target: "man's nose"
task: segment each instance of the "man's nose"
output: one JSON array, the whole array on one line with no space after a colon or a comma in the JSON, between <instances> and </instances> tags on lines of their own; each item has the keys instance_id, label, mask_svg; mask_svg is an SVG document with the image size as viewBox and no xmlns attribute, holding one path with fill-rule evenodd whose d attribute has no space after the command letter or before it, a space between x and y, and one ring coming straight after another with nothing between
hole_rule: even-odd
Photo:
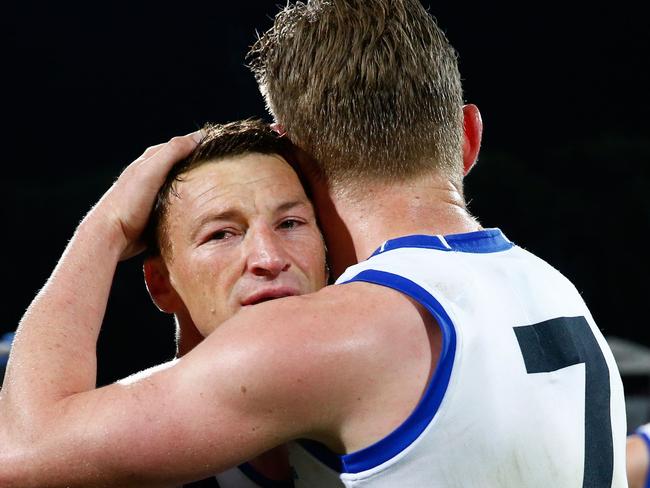
<instances>
[{"instance_id":1,"label":"man's nose","mask_svg":"<svg viewBox=\"0 0 650 488\"><path fill-rule=\"evenodd\" d=\"M288 255L280 238L271 228L263 228L261 229L249 230L247 237L248 240L246 249L247 253L247 270L257 276L272 277L276 277L283 271L288 270L291 264Z\"/></svg>"}]
</instances>

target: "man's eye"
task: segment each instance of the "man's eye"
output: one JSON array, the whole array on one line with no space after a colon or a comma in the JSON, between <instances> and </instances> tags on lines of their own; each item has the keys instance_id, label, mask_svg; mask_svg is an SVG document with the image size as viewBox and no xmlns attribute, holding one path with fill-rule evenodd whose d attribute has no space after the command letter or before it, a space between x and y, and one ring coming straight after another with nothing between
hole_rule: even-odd
<instances>
[{"instance_id":1,"label":"man's eye","mask_svg":"<svg viewBox=\"0 0 650 488\"><path fill-rule=\"evenodd\" d=\"M282 229L293 229L297 227L303 223L295 219L287 219L283 221L282 221L279 226Z\"/></svg>"},{"instance_id":2,"label":"man's eye","mask_svg":"<svg viewBox=\"0 0 650 488\"><path fill-rule=\"evenodd\" d=\"M210 240L223 240L228 238L232 236L232 232L225 230L221 230L215 232L210 235Z\"/></svg>"}]
</instances>

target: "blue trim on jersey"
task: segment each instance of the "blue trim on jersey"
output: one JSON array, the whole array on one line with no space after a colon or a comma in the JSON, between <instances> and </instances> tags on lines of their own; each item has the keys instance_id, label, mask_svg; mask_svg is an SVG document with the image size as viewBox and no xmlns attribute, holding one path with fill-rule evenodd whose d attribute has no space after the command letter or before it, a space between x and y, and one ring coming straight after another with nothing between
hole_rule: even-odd
<instances>
[{"instance_id":1,"label":"blue trim on jersey","mask_svg":"<svg viewBox=\"0 0 650 488\"><path fill-rule=\"evenodd\" d=\"M503 234L500 229L487 229L480 231L442 236L434 235L412 235L400 237L386 241L383 245L372 254L371 257L387 251L404 247L433 249L445 251L452 251L472 253L490 253L508 250L514 246Z\"/></svg>"},{"instance_id":2,"label":"blue trim on jersey","mask_svg":"<svg viewBox=\"0 0 650 488\"><path fill-rule=\"evenodd\" d=\"M238 468L245 476L262 488L288 488L293 487L293 481L275 480L268 478L260 473L249 463L244 463L238 466Z\"/></svg>"},{"instance_id":3,"label":"blue trim on jersey","mask_svg":"<svg viewBox=\"0 0 650 488\"><path fill-rule=\"evenodd\" d=\"M648 449L648 453L650 456L650 437L646 432L639 430L638 430L634 433L637 435L642 439L644 440ZM650 467L647 474L646 472L646 478L644 486L644 488L650 488Z\"/></svg>"},{"instance_id":4,"label":"blue trim on jersey","mask_svg":"<svg viewBox=\"0 0 650 488\"><path fill-rule=\"evenodd\" d=\"M437 411L447 390L453 366L456 349L456 332L452 322L443 307L432 295L419 285L399 275L377 270L364 270L345 283L360 281L381 285L400 291L423 305L436 320L442 332L442 346L436 370L419 403L409 417L395 430L378 442L356 452L344 455L334 454L325 447L312 441L307 443L300 442L307 451L326 465L338 472L356 473L370 469L390 460L414 442L430 423Z\"/></svg>"}]
</instances>

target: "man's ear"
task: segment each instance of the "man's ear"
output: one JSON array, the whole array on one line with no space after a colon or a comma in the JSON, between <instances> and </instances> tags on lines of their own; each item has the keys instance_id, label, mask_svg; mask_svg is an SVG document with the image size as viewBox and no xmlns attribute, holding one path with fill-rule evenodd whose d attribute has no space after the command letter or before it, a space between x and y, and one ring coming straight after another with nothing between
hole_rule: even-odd
<instances>
[{"instance_id":1,"label":"man's ear","mask_svg":"<svg viewBox=\"0 0 650 488\"><path fill-rule=\"evenodd\" d=\"M145 282L148 291L155 305L162 311L168 313L176 313L184 307L182 300L171 284L169 278L169 272L161 256L159 256L145 258L143 267Z\"/></svg>"},{"instance_id":2,"label":"man's ear","mask_svg":"<svg viewBox=\"0 0 650 488\"><path fill-rule=\"evenodd\" d=\"M463 159L464 175L467 175L477 161L481 143L483 127L481 116L477 106L472 104L463 106L464 132Z\"/></svg>"}]
</instances>

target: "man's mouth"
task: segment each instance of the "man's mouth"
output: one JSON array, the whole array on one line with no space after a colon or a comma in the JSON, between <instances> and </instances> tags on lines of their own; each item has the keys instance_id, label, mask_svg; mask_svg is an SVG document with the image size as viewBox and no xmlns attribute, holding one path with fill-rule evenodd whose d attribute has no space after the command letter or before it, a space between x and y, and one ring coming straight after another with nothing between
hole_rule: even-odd
<instances>
[{"instance_id":1,"label":"man's mouth","mask_svg":"<svg viewBox=\"0 0 650 488\"><path fill-rule=\"evenodd\" d=\"M257 291L241 302L243 306L253 305L268 301L279 298L290 296L294 296L299 294L297 290L293 288L286 287L278 288Z\"/></svg>"}]
</instances>

